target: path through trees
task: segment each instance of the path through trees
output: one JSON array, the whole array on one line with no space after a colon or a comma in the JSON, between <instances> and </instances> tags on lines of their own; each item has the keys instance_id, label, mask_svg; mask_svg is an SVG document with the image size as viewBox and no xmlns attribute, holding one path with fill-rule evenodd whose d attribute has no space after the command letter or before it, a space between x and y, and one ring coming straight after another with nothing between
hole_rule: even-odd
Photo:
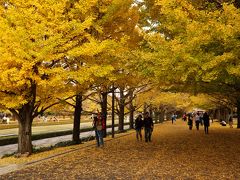
<instances>
[{"instance_id":1,"label":"path through trees","mask_svg":"<svg viewBox=\"0 0 240 180\"><path fill-rule=\"evenodd\" d=\"M224 179L240 179L240 156L239 158L240 150L239 146L240 132L238 129L231 129L228 127L222 127L216 122L210 126L210 133L205 135L202 126L198 132L195 128L192 131L188 130L186 123L178 121L175 126L168 122L155 126L153 137L153 142L148 143L136 141L134 133L106 142L104 148L98 149L93 146L44 161L18 171L10 173L0 177L0 179L4 179L8 178L13 179L33 179L37 178L44 179L135 179Z\"/></svg>"}]
</instances>

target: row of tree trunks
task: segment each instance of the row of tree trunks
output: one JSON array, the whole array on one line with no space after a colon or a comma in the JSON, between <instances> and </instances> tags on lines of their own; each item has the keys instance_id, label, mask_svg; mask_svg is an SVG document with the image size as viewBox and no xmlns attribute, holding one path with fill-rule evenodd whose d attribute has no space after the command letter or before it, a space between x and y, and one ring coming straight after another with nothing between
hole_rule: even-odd
<instances>
[{"instance_id":1,"label":"row of tree trunks","mask_svg":"<svg viewBox=\"0 0 240 180\"><path fill-rule=\"evenodd\" d=\"M19 124L18 149L18 153L23 154L27 153L31 154L33 150L32 147L32 124L34 116L33 117L34 102L28 102L30 103L26 104L20 109L18 111L12 110L11 111L15 117L17 117ZM77 144L81 143L80 132L80 128L82 109L82 105L83 99L82 94L77 94L76 96L76 100L74 113L73 134L72 138L73 142ZM119 107L120 111L119 116L119 131L123 131L124 129L124 110L125 106L124 91L120 89L120 102ZM106 124L107 118L107 98L108 92L102 93L101 111L104 118ZM134 113L135 109L131 101L130 106L130 128L134 128ZM105 130L104 137L106 137L106 132ZM36 93L31 93L34 94Z\"/></svg>"},{"instance_id":2,"label":"row of tree trunks","mask_svg":"<svg viewBox=\"0 0 240 180\"><path fill-rule=\"evenodd\" d=\"M233 110L228 108L218 108L220 109L216 109L215 112L214 118L218 119L219 121L224 120L227 122L229 122L229 118L231 114L232 117L233 113ZM237 128L240 128L240 100L237 100L236 106L237 108Z\"/></svg>"},{"instance_id":3,"label":"row of tree trunks","mask_svg":"<svg viewBox=\"0 0 240 180\"><path fill-rule=\"evenodd\" d=\"M171 119L171 114L172 116L171 112L167 112L166 114L164 106L159 106L159 108L152 108L152 106L150 105L146 106L148 105L145 105L146 109L145 108L145 112L149 112L151 117L152 117L156 124L157 123L162 123L165 119L165 113L167 116L167 118Z\"/></svg>"},{"instance_id":4,"label":"row of tree trunks","mask_svg":"<svg viewBox=\"0 0 240 180\"><path fill-rule=\"evenodd\" d=\"M223 120L227 122L229 121L230 114L231 115L233 115L233 113L231 109L229 108L220 108L216 109L214 114L213 117L214 118L218 120L219 122Z\"/></svg>"},{"instance_id":5,"label":"row of tree trunks","mask_svg":"<svg viewBox=\"0 0 240 180\"><path fill-rule=\"evenodd\" d=\"M164 111L158 110L159 111L155 111L154 114L155 123L162 123L164 121L165 113Z\"/></svg>"}]
</instances>

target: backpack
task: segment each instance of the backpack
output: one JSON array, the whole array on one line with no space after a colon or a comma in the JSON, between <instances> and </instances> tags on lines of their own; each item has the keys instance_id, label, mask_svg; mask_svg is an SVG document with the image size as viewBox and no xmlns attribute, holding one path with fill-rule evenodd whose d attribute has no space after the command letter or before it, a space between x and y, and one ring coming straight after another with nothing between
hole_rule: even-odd
<instances>
[{"instance_id":1,"label":"backpack","mask_svg":"<svg viewBox=\"0 0 240 180\"><path fill-rule=\"evenodd\" d=\"M106 125L104 120L102 120L102 129L106 129Z\"/></svg>"},{"instance_id":2,"label":"backpack","mask_svg":"<svg viewBox=\"0 0 240 180\"><path fill-rule=\"evenodd\" d=\"M96 129L98 130L102 130L103 128L102 121L97 121L96 124Z\"/></svg>"}]
</instances>

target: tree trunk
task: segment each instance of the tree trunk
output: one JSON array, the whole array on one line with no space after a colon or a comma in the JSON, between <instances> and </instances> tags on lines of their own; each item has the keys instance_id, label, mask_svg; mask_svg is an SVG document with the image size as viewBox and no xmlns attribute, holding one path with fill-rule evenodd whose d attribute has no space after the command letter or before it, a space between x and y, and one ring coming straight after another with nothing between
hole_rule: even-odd
<instances>
[{"instance_id":1,"label":"tree trunk","mask_svg":"<svg viewBox=\"0 0 240 180\"><path fill-rule=\"evenodd\" d=\"M36 93L37 87L35 83L31 81L31 87L29 90L29 96L30 94L29 98L28 96L29 102L25 104L19 109L18 110L10 109L11 112L17 117L19 126L18 141L18 153L21 154L28 154L28 155L32 154L33 149L32 144L32 124L34 116L34 107L36 99Z\"/></svg>"},{"instance_id":2,"label":"tree trunk","mask_svg":"<svg viewBox=\"0 0 240 180\"><path fill-rule=\"evenodd\" d=\"M230 112L228 108L226 108L225 111L225 120L228 124L229 122L229 116Z\"/></svg>"},{"instance_id":3,"label":"tree trunk","mask_svg":"<svg viewBox=\"0 0 240 180\"><path fill-rule=\"evenodd\" d=\"M222 121L226 121L226 108L222 107L220 110L220 115L221 113L220 120Z\"/></svg>"},{"instance_id":4,"label":"tree trunk","mask_svg":"<svg viewBox=\"0 0 240 180\"><path fill-rule=\"evenodd\" d=\"M165 106L161 105L159 107L159 122L162 123L164 121L165 111L164 107Z\"/></svg>"},{"instance_id":5,"label":"tree trunk","mask_svg":"<svg viewBox=\"0 0 240 180\"><path fill-rule=\"evenodd\" d=\"M153 112L152 105L150 105L149 108L149 115L152 119L153 117Z\"/></svg>"},{"instance_id":6,"label":"tree trunk","mask_svg":"<svg viewBox=\"0 0 240 180\"><path fill-rule=\"evenodd\" d=\"M101 92L102 97L101 108L101 112L104 119L105 125L107 126L106 122L107 124L107 97L108 93L107 92L103 92L102 94ZM103 132L103 137L106 137L107 133L106 128Z\"/></svg>"},{"instance_id":7,"label":"tree trunk","mask_svg":"<svg viewBox=\"0 0 240 180\"><path fill-rule=\"evenodd\" d=\"M217 109L214 109L213 112L213 119L217 119ZM211 112L208 113L211 114Z\"/></svg>"},{"instance_id":8,"label":"tree trunk","mask_svg":"<svg viewBox=\"0 0 240 180\"><path fill-rule=\"evenodd\" d=\"M130 111L130 129L133 129L134 127L134 113L135 109L133 103L133 94L132 91L130 97L131 101L129 105L130 109L129 107Z\"/></svg>"},{"instance_id":9,"label":"tree trunk","mask_svg":"<svg viewBox=\"0 0 240 180\"><path fill-rule=\"evenodd\" d=\"M161 124L164 120L164 117L165 113L164 108L160 107L159 110L159 121Z\"/></svg>"},{"instance_id":10,"label":"tree trunk","mask_svg":"<svg viewBox=\"0 0 240 180\"><path fill-rule=\"evenodd\" d=\"M217 118L220 123L221 115L220 109L217 109L216 116L216 120Z\"/></svg>"},{"instance_id":11,"label":"tree trunk","mask_svg":"<svg viewBox=\"0 0 240 180\"><path fill-rule=\"evenodd\" d=\"M153 112L154 116L155 124L157 124L159 122L160 116L159 117L160 114L158 110L156 110Z\"/></svg>"},{"instance_id":12,"label":"tree trunk","mask_svg":"<svg viewBox=\"0 0 240 180\"><path fill-rule=\"evenodd\" d=\"M32 137L31 139L32 133L32 121L29 117L24 120L17 121L19 122L19 127L18 144L18 153L22 154L29 153L29 155L32 154Z\"/></svg>"},{"instance_id":13,"label":"tree trunk","mask_svg":"<svg viewBox=\"0 0 240 180\"><path fill-rule=\"evenodd\" d=\"M237 101L237 128L240 128L240 98L238 98Z\"/></svg>"},{"instance_id":14,"label":"tree trunk","mask_svg":"<svg viewBox=\"0 0 240 180\"><path fill-rule=\"evenodd\" d=\"M130 129L133 129L134 127L134 109L131 109L130 112Z\"/></svg>"},{"instance_id":15,"label":"tree trunk","mask_svg":"<svg viewBox=\"0 0 240 180\"><path fill-rule=\"evenodd\" d=\"M23 105L23 107L22 108L18 110L18 114L15 110L11 110L16 116L18 120L19 127L18 140L18 152L19 154L23 154L28 153L29 155L32 154L33 149L32 148L32 137L31 139L32 133L32 124L33 118L30 103Z\"/></svg>"},{"instance_id":16,"label":"tree trunk","mask_svg":"<svg viewBox=\"0 0 240 180\"><path fill-rule=\"evenodd\" d=\"M167 120L171 120L172 112L167 112L166 116Z\"/></svg>"},{"instance_id":17,"label":"tree trunk","mask_svg":"<svg viewBox=\"0 0 240 180\"><path fill-rule=\"evenodd\" d=\"M165 116L164 111L160 111L159 117L160 115L159 120L161 124L164 120L164 114Z\"/></svg>"},{"instance_id":18,"label":"tree trunk","mask_svg":"<svg viewBox=\"0 0 240 180\"><path fill-rule=\"evenodd\" d=\"M124 130L124 105L125 101L124 96L124 92L120 87L120 93L119 108L119 125L118 129L120 132Z\"/></svg>"},{"instance_id":19,"label":"tree trunk","mask_svg":"<svg viewBox=\"0 0 240 180\"><path fill-rule=\"evenodd\" d=\"M73 141L76 145L77 144L81 143L80 134L80 124L81 120L82 104L82 95L80 94L79 93L76 97L76 102L74 114L74 118L73 131Z\"/></svg>"},{"instance_id":20,"label":"tree trunk","mask_svg":"<svg viewBox=\"0 0 240 180\"><path fill-rule=\"evenodd\" d=\"M115 134L115 126L114 128L115 124L115 112L114 114L115 108L115 99L114 88L113 86L112 93L112 138L114 138Z\"/></svg>"},{"instance_id":21,"label":"tree trunk","mask_svg":"<svg viewBox=\"0 0 240 180\"><path fill-rule=\"evenodd\" d=\"M146 111L147 113L148 107L147 103L144 103L143 115L145 115Z\"/></svg>"}]
</instances>

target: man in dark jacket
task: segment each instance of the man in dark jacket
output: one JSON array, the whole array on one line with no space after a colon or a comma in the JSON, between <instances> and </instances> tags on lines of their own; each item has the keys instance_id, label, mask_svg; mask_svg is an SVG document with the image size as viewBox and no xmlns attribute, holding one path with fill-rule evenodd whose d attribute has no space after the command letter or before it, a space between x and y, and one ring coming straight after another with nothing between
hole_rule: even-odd
<instances>
[{"instance_id":1,"label":"man in dark jacket","mask_svg":"<svg viewBox=\"0 0 240 180\"><path fill-rule=\"evenodd\" d=\"M144 124L145 136L145 142L151 141L151 137L153 129L153 121L151 117L150 117L148 112L146 112L145 115L144 119L144 123L142 124Z\"/></svg>"},{"instance_id":2,"label":"man in dark jacket","mask_svg":"<svg viewBox=\"0 0 240 180\"><path fill-rule=\"evenodd\" d=\"M208 135L208 128L210 124L209 121L209 116L206 111L203 116L204 130L206 135L207 133Z\"/></svg>"}]
</instances>

